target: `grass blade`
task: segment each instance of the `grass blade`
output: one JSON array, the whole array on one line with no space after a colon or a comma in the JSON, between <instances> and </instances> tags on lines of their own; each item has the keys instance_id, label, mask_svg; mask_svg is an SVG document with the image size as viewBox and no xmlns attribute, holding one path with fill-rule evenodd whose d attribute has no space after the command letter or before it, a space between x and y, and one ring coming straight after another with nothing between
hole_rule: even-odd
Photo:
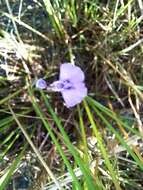
<instances>
[{"instance_id":1,"label":"grass blade","mask_svg":"<svg viewBox=\"0 0 143 190\"><path fill-rule=\"evenodd\" d=\"M60 190L61 188L53 173L51 171L44 160L43 159L36 147L34 145L26 131L17 118L10 105L9 104L9 108L16 122L23 133L27 141L28 142L35 153L43 166L44 167L51 178L55 183Z\"/></svg>"},{"instance_id":2,"label":"grass blade","mask_svg":"<svg viewBox=\"0 0 143 190\"><path fill-rule=\"evenodd\" d=\"M63 137L65 144L68 148L72 155L74 156L75 160L75 161L78 165L83 173L83 175L86 177L84 178L86 182L88 188L92 190L93 189L98 188L96 189L100 188L94 183L93 178L91 174L91 172L88 167L90 166L87 165L86 167L85 164L80 158L79 155L72 144L71 143L66 133L63 128L60 120L57 116L49 103L47 98L42 91L41 93L47 107L53 118Z\"/></svg>"},{"instance_id":3,"label":"grass blade","mask_svg":"<svg viewBox=\"0 0 143 190\"><path fill-rule=\"evenodd\" d=\"M115 186L117 190L121 190L120 186L117 179L115 172L110 161L108 157L108 155L105 148L103 143L102 138L98 130L94 121L93 116L85 100L84 101L84 106L88 116L90 122L93 128L93 131L98 141L99 147L103 156L105 160L105 163L108 169L113 180Z\"/></svg>"},{"instance_id":4,"label":"grass blade","mask_svg":"<svg viewBox=\"0 0 143 190\"><path fill-rule=\"evenodd\" d=\"M116 137L123 146L133 158L140 167L142 170L143 168L143 163L141 159L139 159L129 146L122 137L112 126L105 118L97 109L94 104L94 107L92 103L91 105L92 107L97 114L107 126L113 133L114 135L115 133Z\"/></svg>"},{"instance_id":5,"label":"grass blade","mask_svg":"<svg viewBox=\"0 0 143 190\"><path fill-rule=\"evenodd\" d=\"M59 152L61 156L64 161L64 162L68 169L73 179L76 184L77 189L80 190L82 189L80 184L79 184L78 180L75 175L70 163L64 153L54 134L51 127L48 122L45 118L46 118L44 114L42 112L40 108L36 102L36 101L33 95L32 89L28 88L28 89L31 99L33 106L36 112L40 117L45 127L49 133L52 139L52 140L56 146L56 147Z\"/></svg>"}]
</instances>

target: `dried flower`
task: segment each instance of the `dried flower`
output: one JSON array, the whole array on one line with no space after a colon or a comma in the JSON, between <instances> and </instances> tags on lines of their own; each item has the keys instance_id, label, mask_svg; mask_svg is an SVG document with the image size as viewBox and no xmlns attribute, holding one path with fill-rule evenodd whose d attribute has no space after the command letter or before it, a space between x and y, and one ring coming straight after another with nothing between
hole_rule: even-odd
<instances>
[{"instance_id":1,"label":"dried flower","mask_svg":"<svg viewBox=\"0 0 143 190\"><path fill-rule=\"evenodd\" d=\"M47 86L48 91L50 89L53 91L57 92L61 92L63 98L67 107L69 108L74 106L78 104L83 100L86 95L87 97L87 89L84 82L85 77L83 71L77 66L73 65L70 63L65 63L60 66L60 73L59 80L54 82L48 87ZM36 84L37 87L42 89L46 88L46 84L44 83L43 79L39 79Z\"/></svg>"}]
</instances>

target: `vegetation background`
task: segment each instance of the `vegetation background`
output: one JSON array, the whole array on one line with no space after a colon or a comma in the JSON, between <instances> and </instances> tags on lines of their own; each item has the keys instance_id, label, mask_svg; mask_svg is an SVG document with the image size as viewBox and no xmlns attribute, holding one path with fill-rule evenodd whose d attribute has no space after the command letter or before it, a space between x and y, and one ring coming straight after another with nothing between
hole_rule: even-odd
<instances>
[{"instance_id":1,"label":"vegetation background","mask_svg":"<svg viewBox=\"0 0 143 190\"><path fill-rule=\"evenodd\" d=\"M0 0L0 121L0 190L22 190L26 189L49 190L63 189L84 190L143 190L143 127L142 123L143 119L143 62L143 4L142 0L38 0ZM58 78L59 66L65 62L70 62L80 66L85 73L89 95L84 99L83 103L72 109L67 109L63 104L62 96L56 93L49 93L45 91L40 91L35 88L35 83L38 78L43 78L49 83Z\"/></svg>"}]
</instances>

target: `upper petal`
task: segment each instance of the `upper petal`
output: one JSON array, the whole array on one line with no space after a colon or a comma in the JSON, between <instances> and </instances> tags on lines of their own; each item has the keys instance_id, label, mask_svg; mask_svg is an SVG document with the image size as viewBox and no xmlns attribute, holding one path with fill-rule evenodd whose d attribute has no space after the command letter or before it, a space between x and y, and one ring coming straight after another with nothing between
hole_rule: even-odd
<instances>
[{"instance_id":1,"label":"upper petal","mask_svg":"<svg viewBox=\"0 0 143 190\"><path fill-rule=\"evenodd\" d=\"M84 74L83 72L80 68L80 67L73 65L70 63L65 63L61 65L60 68L60 80L64 80L68 79L73 82L83 82L85 77L84 78Z\"/></svg>"},{"instance_id":2,"label":"upper petal","mask_svg":"<svg viewBox=\"0 0 143 190\"><path fill-rule=\"evenodd\" d=\"M68 90L65 90L61 92L66 105L68 108L72 107L78 104L83 100L86 95L87 97L87 88L86 88L84 83L81 83L77 84L76 88Z\"/></svg>"}]
</instances>

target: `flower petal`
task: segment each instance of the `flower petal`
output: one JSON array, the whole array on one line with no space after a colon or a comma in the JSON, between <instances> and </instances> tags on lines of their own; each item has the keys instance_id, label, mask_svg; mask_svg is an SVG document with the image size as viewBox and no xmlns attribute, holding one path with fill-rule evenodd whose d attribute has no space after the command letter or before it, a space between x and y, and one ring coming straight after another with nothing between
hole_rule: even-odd
<instances>
[{"instance_id":1,"label":"flower petal","mask_svg":"<svg viewBox=\"0 0 143 190\"><path fill-rule=\"evenodd\" d=\"M47 86L46 81L43 79L38 79L36 83L36 88L43 89L45 89Z\"/></svg>"},{"instance_id":2,"label":"flower petal","mask_svg":"<svg viewBox=\"0 0 143 190\"><path fill-rule=\"evenodd\" d=\"M72 107L78 104L83 100L86 95L87 97L87 88L86 88L84 83L79 83L77 84L75 89L65 90L61 92L66 105L68 108Z\"/></svg>"},{"instance_id":3,"label":"flower petal","mask_svg":"<svg viewBox=\"0 0 143 190\"><path fill-rule=\"evenodd\" d=\"M68 79L72 82L83 82L85 77L84 78L84 74L82 70L77 66L73 65L70 63L65 63L61 65L60 68L60 80L64 80Z\"/></svg>"}]
</instances>

